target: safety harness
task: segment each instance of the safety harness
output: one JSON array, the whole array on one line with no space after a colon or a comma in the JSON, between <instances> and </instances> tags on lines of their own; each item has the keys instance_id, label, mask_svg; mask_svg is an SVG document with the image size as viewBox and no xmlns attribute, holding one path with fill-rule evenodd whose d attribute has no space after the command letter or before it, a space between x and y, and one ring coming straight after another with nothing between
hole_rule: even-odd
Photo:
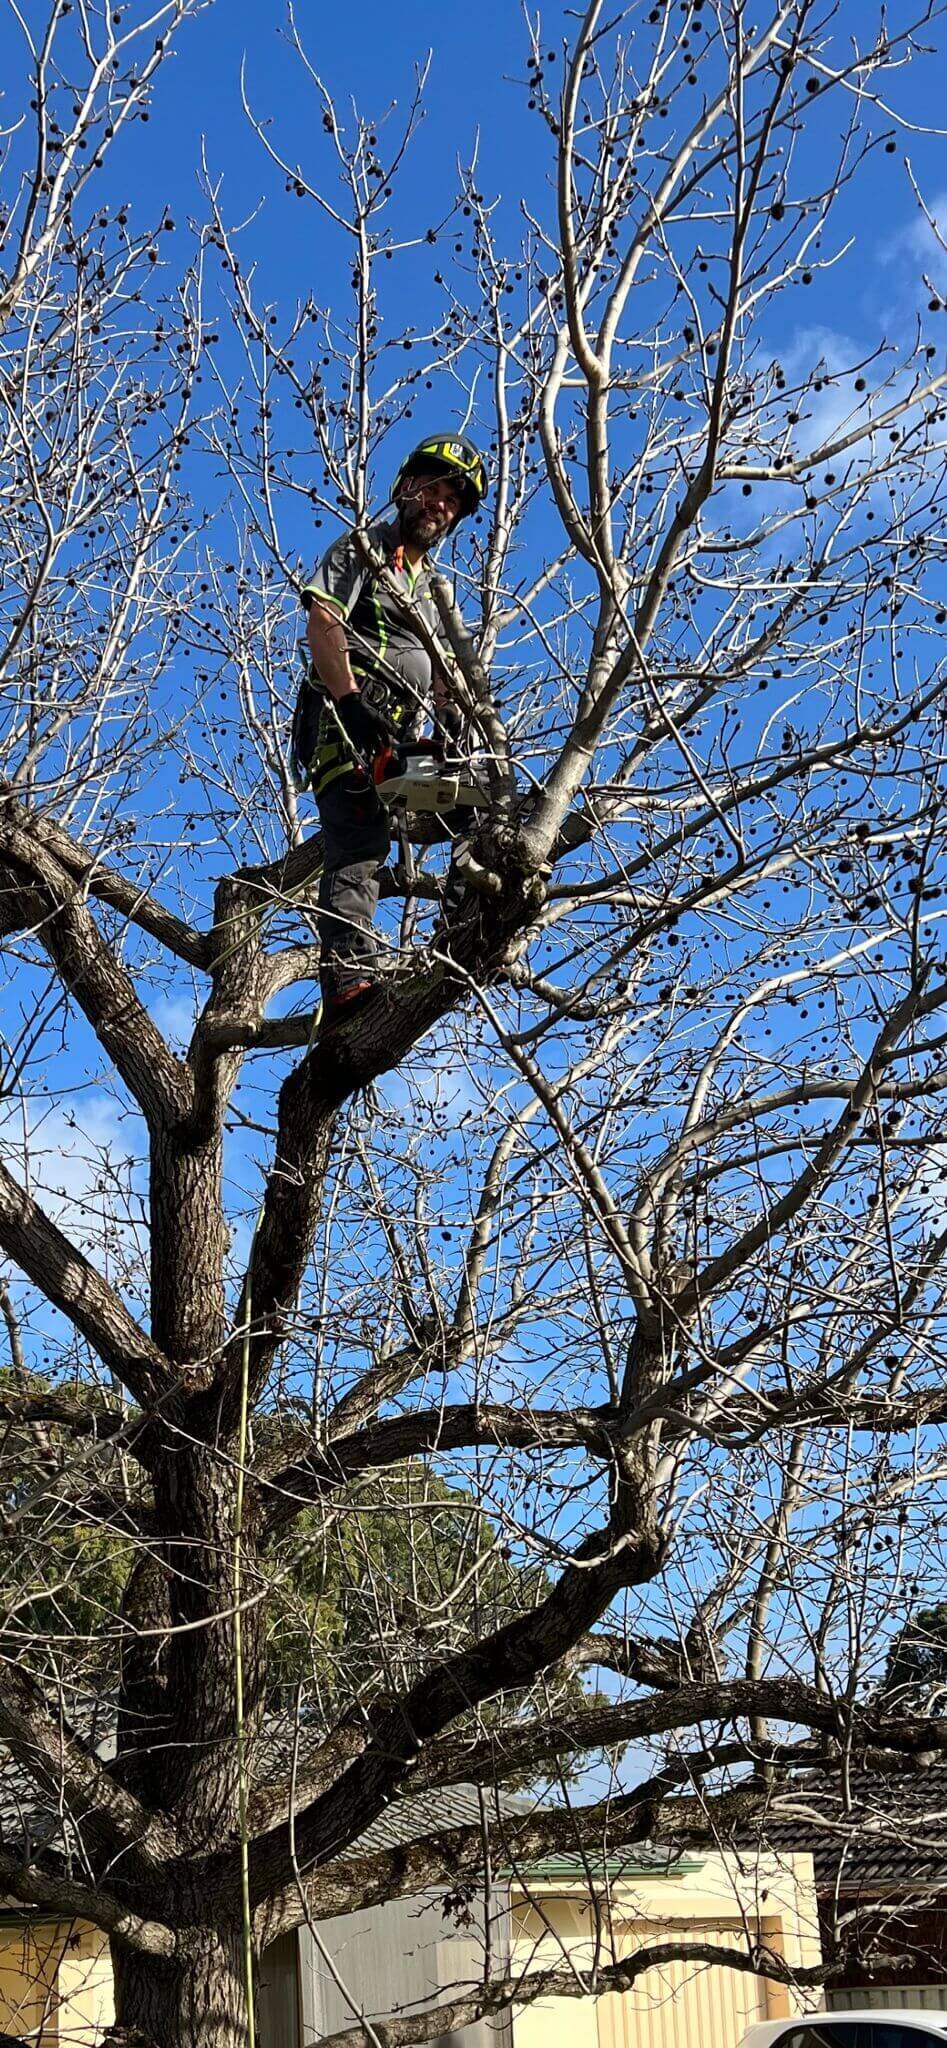
<instances>
[{"instance_id":1,"label":"safety harness","mask_svg":"<svg viewBox=\"0 0 947 2048\"><path fill-rule=\"evenodd\" d=\"M441 812L484 804L488 793L473 764L455 755L445 762L443 749L434 742L415 739L411 730L427 707L423 704L412 705L406 693L405 676L385 659L384 649L371 644L348 620L347 629L371 658L371 670L352 660L352 671L361 693L383 713L396 736L392 743L381 746L373 761L363 760L337 717L331 697L311 663L307 642L300 645L306 672L293 719L292 758L298 787L311 786L317 799L343 777L359 771L372 780L379 798L390 807L399 805L412 812Z\"/></svg>"}]
</instances>

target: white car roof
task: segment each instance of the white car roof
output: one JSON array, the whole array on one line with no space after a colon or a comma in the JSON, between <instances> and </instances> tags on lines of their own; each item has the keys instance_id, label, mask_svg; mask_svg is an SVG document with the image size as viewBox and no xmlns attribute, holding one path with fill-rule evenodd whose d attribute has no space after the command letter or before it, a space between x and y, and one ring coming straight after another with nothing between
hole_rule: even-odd
<instances>
[{"instance_id":1,"label":"white car roof","mask_svg":"<svg viewBox=\"0 0 947 2048\"><path fill-rule=\"evenodd\" d=\"M926 2030L929 2035L947 2035L947 2011L874 2006L865 2008L813 2013L801 2013L778 2020L756 2023L745 2031L739 2048L774 2048L786 2034L808 2024L831 2023L834 2027L859 2022L885 2023Z\"/></svg>"}]
</instances>

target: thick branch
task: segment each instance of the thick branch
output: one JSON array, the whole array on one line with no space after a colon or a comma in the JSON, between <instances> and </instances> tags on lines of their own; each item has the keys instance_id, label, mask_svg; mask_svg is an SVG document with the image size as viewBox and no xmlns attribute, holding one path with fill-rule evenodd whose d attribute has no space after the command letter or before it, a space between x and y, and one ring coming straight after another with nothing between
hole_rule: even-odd
<instances>
[{"instance_id":1,"label":"thick branch","mask_svg":"<svg viewBox=\"0 0 947 2048\"><path fill-rule=\"evenodd\" d=\"M723 1967L772 1979L777 1982L798 1987L822 1985L830 1973L824 1964L793 1966L763 1943L752 1943L745 1951L721 1947L709 1942L668 1942L637 1950L633 1957L585 1969L574 1966L512 1973L476 1990L418 2012L371 2020L371 2036L378 2048L402 2048L452 2034L484 2018L541 1999L593 1996L631 1991L645 1972L673 1963ZM366 2030L360 2024L320 2038L320 2048L364 2048Z\"/></svg>"},{"instance_id":2,"label":"thick branch","mask_svg":"<svg viewBox=\"0 0 947 2048\"><path fill-rule=\"evenodd\" d=\"M8 1853L0 1852L0 1888L9 1896L25 1904L51 1910L58 1919L90 1921L127 1947L156 1956L173 1956L176 1951L176 1937L171 1928L159 1922L140 1918L98 1885L86 1885L62 1875L44 1870L34 1863L23 1863Z\"/></svg>"},{"instance_id":3,"label":"thick branch","mask_svg":"<svg viewBox=\"0 0 947 2048\"><path fill-rule=\"evenodd\" d=\"M609 1452L608 1422L611 1409L520 1409L508 1404L471 1403L388 1418L352 1435L335 1440L326 1452L316 1452L279 1473L271 1482L275 1490L284 1490L296 1505L348 1480L361 1471L391 1466L416 1456L483 1445L527 1449L584 1447L606 1457Z\"/></svg>"},{"instance_id":4,"label":"thick branch","mask_svg":"<svg viewBox=\"0 0 947 2048\"><path fill-rule=\"evenodd\" d=\"M473 1781L477 1782L520 1777L537 1765L588 1751L639 1740L712 1721L716 1724L759 1714L838 1736L841 1728L840 1709L832 1699L813 1687L788 1679L716 1681L692 1685L629 1702L570 1707L557 1714L503 1730L483 1741L451 1740L430 1746L412 1780L412 1787ZM883 1740L878 1723L872 1739Z\"/></svg>"},{"instance_id":5,"label":"thick branch","mask_svg":"<svg viewBox=\"0 0 947 2048\"><path fill-rule=\"evenodd\" d=\"M92 1435L98 1440L104 1441L121 1432L128 1420L120 1410L102 1408L53 1392L37 1395L4 1390L0 1395L0 1421L15 1424L52 1423L67 1430L72 1438Z\"/></svg>"},{"instance_id":6,"label":"thick branch","mask_svg":"<svg viewBox=\"0 0 947 2048\"><path fill-rule=\"evenodd\" d=\"M62 1802L79 1831L111 1854L132 1851L132 1861L151 1865L174 1851L174 1835L145 1811L130 1793L114 1781L98 1760L62 1718L50 1712L41 1686L22 1665L0 1662L0 1735L16 1762L51 1795L56 1806Z\"/></svg>"},{"instance_id":7,"label":"thick branch","mask_svg":"<svg viewBox=\"0 0 947 2048\"><path fill-rule=\"evenodd\" d=\"M194 968L206 968L209 961L209 939L156 901L143 887L90 853L50 816L32 812L8 792L3 793L3 808L21 829L35 838L38 847L53 855L65 872L82 885L85 894L120 911L134 924Z\"/></svg>"},{"instance_id":8,"label":"thick branch","mask_svg":"<svg viewBox=\"0 0 947 2048\"><path fill-rule=\"evenodd\" d=\"M608 1669L646 1685L666 1690L679 1685L689 1676L687 1655L682 1646L672 1639L631 1637L618 1632L594 1631L580 1641L569 1655L568 1665L571 1670Z\"/></svg>"},{"instance_id":9,"label":"thick branch","mask_svg":"<svg viewBox=\"0 0 947 2048\"><path fill-rule=\"evenodd\" d=\"M251 1398L255 1397L287 1328L317 1226L338 1109L354 1092L379 1075L396 1068L422 1036L457 1004L471 979L481 983L497 972L511 940L529 921L535 910L528 880L514 874L499 901L485 906L478 926L468 925L451 941L455 972L442 956L436 962L422 956L414 971L379 992L350 1023L320 1040L284 1082L280 1092L277 1146L242 1297L249 1328ZM223 1356L213 1391L207 1397L218 1413L222 1395L225 1401L224 1428L232 1428L237 1409L244 1341L242 1320Z\"/></svg>"},{"instance_id":10,"label":"thick branch","mask_svg":"<svg viewBox=\"0 0 947 2048\"><path fill-rule=\"evenodd\" d=\"M69 992L74 996L116 1068L152 1125L181 1116L189 1105L191 1086L187 1068L172 1054L134 988L131 978L99 931L77 884L35 840L0 812L0 855L5 863L8 882L19 899L26 923L30 923Z\"/></svg>"},{"instance_id":11,"label":"thick branch","mask_svg":"<svg viewBox=\"0 0 947 2048\"><path fill-rule=\"evenodd\" d=\"M649 1788L582 1808L540 1810L529 1816L506 1815L491 1822L494 1861L515 1872L551 1855L601 1854L604 1843L611 1854L654 1838L669 1848L694 1844L718 1846L737 1829L746 1827L771 1807L771 1791L751 1782L719 1795L652 1797ZM308 1879L305 1892L313 1916L320 1918L368 1908L392 1898L412 1896L441 1882L453 1884L478 1877L482 1871L484 1844L480 1823L442 1831L371 1855L339 1857ZM267 1940L302 1921L304 1912L295 1878L258 1916Z\"/></svg>"},{"instance_id":12,"label":"thick branch","mask_svg":"<svg viewBox=\"0 0 947 2048\"><path fill-rule=\"evenodd\" d=\"M495 1820L494 1859L515 1870L552 1855L614 1853L648 1839L667 1846L712 1845L779 1815L778 1794L769 1781L752 1777L720 1794L682 1795L675 1789L685 1771L667 1768L626 1795L587 1806L503 1816ZM683 1727L762 1715L815 1729L843 1744L865 1767L887 1778L902 1758L904 1771L912 1771L934 1749L947 1751L947 1725L925 1718L857 1711L796 1680L741 1680L686 1688L623 1708L589 1708L582 1734L599 1742L668 1733ZM443 1831L369 1856L350 1851L325 1863L306 1882L310 1910L319 1918L363 1909L393 1897L410 1896L442 1881L454 1883L478 1876L482 1868L483 1832L478 1824ZM444 1744L438 1753L439 1783L455 1782L476 1769L487 1783L514 1773L514 1752L522 1763L530 1743L518 1750L516 1730L506 1737L477 1744ZM269 1938L303 1918L296 1884L278 1890L259 1915ZM573 1752L565 1721L541 1754L548 1762ZM431 1788L433 1748L404 1789ZM811 1745L797 1745L787 1752L771 1745L771 1754L812 1763ZM727 1756L714 1744L715 1769Z\"/></svg>"},{"instance_id":13,"label":"thick branch","mask_svg":"<svg viewBox=\"0 0 947 2048\"><path fill-rule=\"evenodd\" d=\"M187 1060L194 1079L193 1135L206 1140L220 1134L226 1108L238 1078L244 1051L252 1047L309 1044L312 1034L312 1019L301 1038L288 1019L265 1020L266 1003L301 974L315 973L319 949L290 947L268 954L263 949L263 919L269 909L288 906L322 869L321 833L275 861L225 875L215 887L214 922L207 944L207 963L212 988L195 1029Z\"/></svg>"},{"instance_id":14,"label":"thick branch","mask_svg":"<svg viewBox=\"0 0 947 2048\"><path fill-rule=\"evenodd\" d=\"M56 1308L63 1312L142 1406L149 1406L174 1384L171 1368L163 1353L148 1338L101 1275L70 1242L0 1162L0 1241L5 1251Z\"/></svg>"},{"instance_id":15,"label":"thick branch","mask_svg":"<svg viewBox=\"0 0 947 2048\"><path fill-rule=\"evenodd\" d=\"M379 1714L362 1754L340 1775L337 1782L296 1819L294 1846L285 1826L260 1839L251 1849L251 1886L258 1901L285 1882L293 1865L292 1847L300 1868L329 1862L362 1833L408 1777L425 1747L454 1719L500 1691L525 1688L545 1669L558 1662L598 1619L620 1589L650 1579L659 1568L662 1542L643 1499L627 1481L620 1487L615 1528L588 1541L540 1605L425 1674L399 1701Z\"/></svg>"}]
</instances>

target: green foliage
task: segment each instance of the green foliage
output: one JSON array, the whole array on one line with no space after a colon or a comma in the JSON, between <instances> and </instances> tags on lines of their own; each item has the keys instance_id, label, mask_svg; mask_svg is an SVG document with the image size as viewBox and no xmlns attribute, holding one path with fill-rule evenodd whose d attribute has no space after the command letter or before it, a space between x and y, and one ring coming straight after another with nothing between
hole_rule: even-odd
<instances>
[{"instance_id":1,"label":"green foliage","mask_svg":"<svg viewBox=\"0 0 947 2048\"><path fill-rule=\"evenodd\" d=\"M259 1559L256 1567L265 1623L268 1711L278 1714L297 1706L310 1725L328 1727L355 1704L405 1687L440 1657L467 1645L541 1602L550 1587L546 1571L517 1557L470 1491L448 1484L433 1471L413 1466L364 1476L310 1509ZM71 1482L83 1446L54 1423L8 1423L3 1427L0 1466L4 1507L22 1539L7 1548L0 1591L23 1653L47 1667L67 1650L74 1675L79 1648L85 1685L109 1697L117 1686L123 1594L139 1548L139 1538L90 1515L88 1524L58 1497L63 1478ZM0 1370L0 1393L42 1397L50 1388L39 1376ZM578 1679L560 1676L542 1695L544 1704L583 1695ZM128 1508L148 1507L137 1465L128 1474ZM62 1390L72 1400L97 1404L101 1396L77 1382ZM477 1725L484 1729L497 1719L497 1703L481 1711Z\"/></svg>"},{"instance_id":2,"label":"green foliage","mask_svg":"<svg viewBox=\"0 0 947 2048\"><path fill-rule=\"evenodd\" d=\"M947 1601L919 1611L910 1618L893 1642L888 1655L881 1693L887 1697L894 1696L903 1710L939 1717L947 1710Z\"/></svg>"},{"instance_id":3,"label":"green foliage","mask_svg":"<svg viewBox=\"0 0 947 2048\"><path fill-rule=\"evenodd\" d=\"M64 1486L74 1486L73 1467L82 1457L84 1439L76 1441L62 1428L47 1422L6 1422L0 1426L0 1498L14 1540L4 1547L0 1589L9 1633L16 1635L18 1648L46 1668L68 1647L74 1672L76 1646L84 1647L82 1671L86 1682L101 1686L117 1673L120 1619L123 1593L136 1553L136 1540L116 1526L112 1531L89 1515L87 1522L61 1497ZM0 1368L0 1395L39 1399L51 1393L48 1381L37 1373ZM101 1409L101 1394L78 1382L54 1390L70 1400ZM135 1504L129 1481L129 1507Z\"/></svg>"},{"instance_id":4,"label":"green foliage","mask_svg":"<svg viewBox=\"0 0 947 2048\"><path fill-rule=\"evenodd\" d=\"M276 1580L268 1612L269 1664L274 1693L285 1701L300 1688L304 1712L328 1721L370 1686L401 1690L434 1661L506 1623L544 1599L550 1584L544 1568L513 1561L510 1548L471 1494L413 1466L361 1479L338 1499L334 1512L311 1511L301 1517L273 1560ZM579 1682L558 1677L556 1695L582 1696ZM482 1714L483 1726L495 1716Z\"/></svg>"}]
</instances>

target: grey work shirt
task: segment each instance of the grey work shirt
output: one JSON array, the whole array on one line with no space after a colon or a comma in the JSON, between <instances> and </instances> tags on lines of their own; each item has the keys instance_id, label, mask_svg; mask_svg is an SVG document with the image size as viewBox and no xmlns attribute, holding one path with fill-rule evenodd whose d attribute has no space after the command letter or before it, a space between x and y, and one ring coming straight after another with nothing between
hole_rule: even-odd
<instances>
[{"instance_id":1,"label":"grey work shirt","mask_svg":"<svg viewBox=\"0 0 947 2048\"><path fill-rule=\"evenodd\" d=\"M432 664L427 650L417 636L410 619L368 567L354 534L344 534L332 543L301 592L307 611L313 599L339 613L345 623L350 660L355 675L381 687L383 694L404 704L406 723L416 721L431 702ZM440 621L431 590L431 573L425 561L413 568L405 560L400 567L394 558L399 540L397 522L377 522L367 529L372 546L382 554L398 588L411 600L430 629L440 638Z\"/></svg>"}]
</instances>

